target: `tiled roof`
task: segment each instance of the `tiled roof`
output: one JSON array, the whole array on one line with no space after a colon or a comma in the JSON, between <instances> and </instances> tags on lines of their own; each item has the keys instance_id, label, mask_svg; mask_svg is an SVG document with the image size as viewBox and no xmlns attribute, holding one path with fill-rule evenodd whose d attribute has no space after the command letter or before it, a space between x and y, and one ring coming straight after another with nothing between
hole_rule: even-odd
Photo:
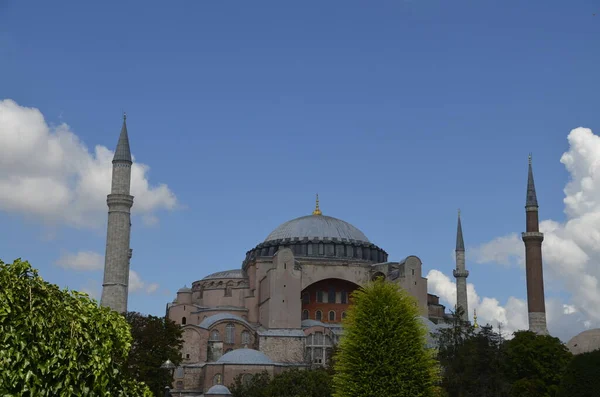
<instances>
[{"instance_id":1,"label":"tiled roof","mask_svg":"<svg viewBox=\"0 0 600 397\"><path fill-rule=\"evenodd\" d=\"M120 135L114 156L113 161L126 161L131 163L132 161L129 142L125 116L124 118Z\"/></svg>"}]
</instances>

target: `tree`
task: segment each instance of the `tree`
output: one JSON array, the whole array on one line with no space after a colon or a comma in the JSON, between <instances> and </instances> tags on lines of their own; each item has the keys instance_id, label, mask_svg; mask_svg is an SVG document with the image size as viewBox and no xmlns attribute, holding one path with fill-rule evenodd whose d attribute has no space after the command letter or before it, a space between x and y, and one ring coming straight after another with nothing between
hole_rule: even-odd
<instances>
[{"instance_id":1,"label":"tree","mask_svg":"<svg viewBox=\"0 0 600 397\"><path fill-rule=\"evenodd\" d=\"M451 327L442 329L435 335L438 342L438 358L443 369L442 386L450 397L472 397L479 396L498 397L507 395L508 385L503 372L501 348L503 340L499 333L494 332L491 326L485 326L476 331L472 325L463 323L460 319L461 315L458 311L453 314L453 319Z\"/></svg>"},{"instance_id":2,"label":"tree","mask_svg":"<svg viewBox=\"0 0 600 397\"><path fill-rule=\"evenodd\" d=\"M268 373L264 372L254 375L250 381L244 382L244 375L240 375L234 379L234 383L229 387L233 397L331 397L331 378L327 371L323 369L305 370L291 369L276 375L271 379Z\"/></svg>"},{"instance_id":3,"label":"tree","mask_svg":"<svg viewBox=\"0 0 600 397\"><path fill-rule=\"evenodd\" d=\"M572 356L563 343L557 338L546 335L537 335L530 331L520 331L514 333L514 338L504 343L503 350L505 355L504 370L508 380L511 384L510 396L526 396L530 397L545 396L556 396L562 376L570 361Z\"/></svg>"},{"instance_id":4,"label":"tree","mask_svg":"<svg viewBox=\"0 0 600 397\"><path fill-rule=\"evenodd\" d=\"M600 389L600 377L597 375L600 374L600 350L596 350L591 352L575 355L567 367L561 382L557 396L560 397L595 397Z\"/></svg>"},{"instance_id":5,"label":"tree","mask_svg":"<svg viewBox=\"0 0 600 397\"><path fill-rule=\"evenodd\" d=\"M335 358L334 397L365 397L370 396L405 397L435 396L435 385L438 380L438 366L433 356L434 352L426 348L426 329L420 320L416 301L396 285L379 279L353 292L353 305L349 308L344 325L344 332L339 345L339 352Z\"/></svg>"},{"instance_id":6,"label":"tree","mask_svg":"<svg viewBox=\"0 0 600 397\"><path fill-rule=\"evenodd\" d=\"M16 259L13 264L5 264L0 260L0 369L0 395L21 396L152 396L146 385L132 380L124 373L123 368L131 343L129 328L123 316L107 308L101 307L85 294L60 288L43 280L29 263Z\"/></svg>"},{"instance_id":7,"label":"tree","mask_svg":"<svg viewBox=\"0 0 600 397\"><path fill-rule=\"evenodd\" d=\"M125 316L127 322L130 326L133 343L126 362L126 371L131 377L147 384L155 396L162 396L165 386L170 385L172 381L172 376L170 372L160 368L161 364L168 359L176 365L181 364L181 350L183 342L181 327L171 320L164 317L146 316L136 312L128 312Z\"/></svg>"},{"instance_id":8,"label":"tree","mask_svg":"<svg viewBox=\"0 0 600 397\"><path fill-rule=\"evenodd\" d=\"M244 382L244 373L236 377L233 384L228 387L233 397L271 397L267 390L271 380L268 372L264 371L263 372L253 375L249 382Z\"/></svg>"}]
</instances>

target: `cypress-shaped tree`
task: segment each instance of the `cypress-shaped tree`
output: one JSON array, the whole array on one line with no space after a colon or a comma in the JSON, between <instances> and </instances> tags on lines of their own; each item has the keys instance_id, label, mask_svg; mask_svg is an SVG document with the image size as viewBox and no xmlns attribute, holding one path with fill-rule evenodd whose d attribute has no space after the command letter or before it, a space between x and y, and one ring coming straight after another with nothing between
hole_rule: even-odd
<instances>
[{"instance_id":1,"label":"cypress-shaped tree","mask_svg":"<svg viewBox=\"0 0 600 397\"><path fill-rule=\"evenodd\" d=\"M439 367L434 357L434 352L426 348L426 330L420 319L416 301L398 286L379 279L353 292L353 305L349 308L344 325L344 333L340 341L338 353L335 358L334 397L371 397L375 396L396 397L436 396L440 392L436 385L439 379Z\"/></svg>"}]
</instances>

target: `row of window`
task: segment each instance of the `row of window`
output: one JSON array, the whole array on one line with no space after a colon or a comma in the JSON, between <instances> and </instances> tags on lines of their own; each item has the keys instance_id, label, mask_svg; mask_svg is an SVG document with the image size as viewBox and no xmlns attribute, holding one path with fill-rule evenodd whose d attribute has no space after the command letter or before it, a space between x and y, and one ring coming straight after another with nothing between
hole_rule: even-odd
<instances>
[{"instance_id":1,"label":"row of window","mask_svg":"<svg viewBox=\"0 0 600 397\"><path fill-rule=\"evenodd\" d=\"M225 338L224 342L228 344L235 344L235 325L232 323L228 323L225 328ZM219 331L215 329L211 331L209 340L213 342L221 342L221 337ZM245 345L250 344L250 333L244 329L241 334L241 343Z\"/></svg>"},{"instance_id":2,"label":"row of window","mask_svg":"<svg viewBox=\"0 0 600 397\"><path fill-rule=\"evenodd\" d=\"M245 374L243 375L242 376L242 384L247 385L245 386L249 385L254 375L250 374ZM213 385L218 385L222 384L222 375L219 373L213 376Z\"/></svg>"},{"instance_id":3,"label":"row of window","mask_svg":"<svg viewBox=\"0 0 600 397\"><path fill-rule=\"evenodd\" d=\"M331 321L336 321L336 319L337 315L335 311L332 310L328 312L328 320ZM318 321L322 321L323 319L323 313L320 309L315 312L315 317L314 319ZM305 309L302 313L302 320L306 320L310 319L310 314L309 310ZM345 311L341 313L341 318L342 320L346 318L346 313Z\"/></svg>"},{"instance_id":4,"label":"row of window","mask_svg":"<svg viewBox=\"0 0 600 397\"><path fill-rule=\"evenodd\" d=\"M328 291L318 290L316 293L316 303L335 303L348 304L348 291L342 291L336 292L335 287L330 287ZM310 294L308 291L302 293L302 304L310 304Z\"/></svg>"}]
</instances>

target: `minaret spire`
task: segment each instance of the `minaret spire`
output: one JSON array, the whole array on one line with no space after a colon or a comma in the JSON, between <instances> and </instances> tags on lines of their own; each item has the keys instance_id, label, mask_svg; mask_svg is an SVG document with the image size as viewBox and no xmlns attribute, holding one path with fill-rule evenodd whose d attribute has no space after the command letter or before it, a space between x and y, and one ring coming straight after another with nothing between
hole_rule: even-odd
<instances>
[{"instance_id":1,"label":"minaret spire","mask_svg":"<svg viewBox=\"0 0 600 397\"><path fill-rule=\"evenodd\" d=\"M133 204L133 198L130 194L131 171L132 161L126 123L126 115L124 114L122 127L112 163L113 165L112 174L111 193L107 196L108 214L108 222L103 287L101 301L101 305L122 313L127 311L129 268L132 251L130 247L130 232L131 228L130 211Z\"/></svg>"},{"instance_id":2,"label":"minaret spire","mask_svg":"<svg viewBox=\"0 0 600 397\"><path fill-rule=\"evenodd\" d=\"M528 173L527 192L525 210L526 208L526 232L522 233L522 237L525 247L528 312L529 330L542 335L548 334L546 320L545 301L543 277L542 244L544 238L543 234L539 231L539 224L538 203L535 188L532 167L532 157L530 153L528 163Z\"/></svg>"},{"instance_id":3,"label":"minaret spire","mask_svg":"<svg viewBox=\"0 0 600 397\"><path fill-rule=\"evenodd\" d=\"M454 277L456 278L457 298L456 309L461 308L461 319L467 323L469 317L467 293L467 284L466 280L470 273L466 270L465 259L465 252L463 235L461 221L461 213L459 208L458 213L457 232L455 253L456 263L456 267L453 272Z\"/></svg>"}]
</instances>

